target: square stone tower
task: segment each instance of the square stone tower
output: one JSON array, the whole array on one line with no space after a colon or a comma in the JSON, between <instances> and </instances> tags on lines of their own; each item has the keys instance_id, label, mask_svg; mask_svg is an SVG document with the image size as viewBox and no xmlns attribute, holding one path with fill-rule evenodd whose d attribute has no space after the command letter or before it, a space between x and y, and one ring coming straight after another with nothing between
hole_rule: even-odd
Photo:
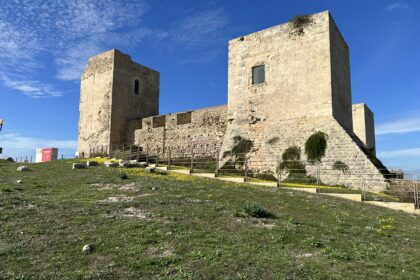
<instances>
[{"instance_id":1,"label":"square stone tower","mask_svg":"<svg viewBox=\"0 0 420 280\"><path fill-rule=\"evenodd\" d=\"M129 55L124 54L114 49L90 58L87 66L81 78L79 132L77 150L80 156L86 157L91 155L92 150L107 151L110 145L124 144L125 129L127 121L131 119L146 117L159 114L159 72L134 62Z\"/></svg>"},{"instance_id":2,"label":"square stone tower","mask_svg":"<svg viewBox=\"0 0 420 280\"><path fill-rule=\"evenodd\" d=\"M352 113L349 56L349 49L328 11L303 17L300 23L290 22L229 41L228 90L228 103L229 117L232 123L240 124L250 124L265 120L269 122L306 117L333 116L347 131L352 132Z\"/></svg>"}]
</instances>

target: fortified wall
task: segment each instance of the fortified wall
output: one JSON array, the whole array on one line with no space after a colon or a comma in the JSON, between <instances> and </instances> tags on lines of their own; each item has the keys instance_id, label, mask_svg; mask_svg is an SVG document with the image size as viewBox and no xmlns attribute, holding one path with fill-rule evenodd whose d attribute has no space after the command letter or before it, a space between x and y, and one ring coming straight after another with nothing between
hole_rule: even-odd
<instances>
[{"instance_id":1,"label":"fortified wall","mask_svg":"<svg viewBox=\"0 0 420 280\"><path fill-rule=\"evenodd\" d=\"M340 173L332 168L332 162L343 161L349 166L349 174L338 183L358 187L362 185L372 190L384 190L387 186L383 174L368 156L375 151L373 112L364 104L352 105L350 74L349 48L328 11L297 18L287 23L229 41L228 88L228 104L221 106L159 116L159 73L132 61L130 57L116 50L110 51L91 58L81 80L81 92L78 151L81 156L89 156L91 150L103 145L108 150L110 145L126 144L138 146L152 154L165 156L169 148L173 154L180 156L198 152L204 156L218 156L222 158L226 151L231 151L236 136L251 140L254 145L249 154L249 168L256 172L275 172L282 154L289 147L296 146L302 149L309 136L318 131L328 134L328 147L321 165L322 169L321 180L325 183L336 183ZM316 173L315 167L307 165L309 175Z\"/></svg>"}]
</instances>

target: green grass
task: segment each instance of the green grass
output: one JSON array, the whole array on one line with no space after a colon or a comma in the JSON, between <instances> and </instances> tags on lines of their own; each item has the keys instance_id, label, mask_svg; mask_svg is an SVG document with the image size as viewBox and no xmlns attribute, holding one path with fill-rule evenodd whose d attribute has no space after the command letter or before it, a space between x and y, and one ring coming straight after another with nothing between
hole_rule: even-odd
<instances>
[{"instance_id":1,"label":"green grass","mask_svg":"<svg viewBox=\"0 0 420 280\"><path fill-rule=\"evenodd\" d=\"M16 164L0 162L0 279L417 279L420 274L420 217L360 203L279 188L267 188L175 174L163 175L145 173L139 169L92 167L81 170L71 170L71 161L29 165L32 171L16 172ZM269 219L237 215L245 209L250 213L259 213L265 209L272 215ZM82 254L84 244L93 245L93 253ZM126 180L119 177L123 171L129 176ZM118 202L109 202L115 197L122 199ZM22 179L21 185L15 182Z\"/></svg>"}]
</instances>

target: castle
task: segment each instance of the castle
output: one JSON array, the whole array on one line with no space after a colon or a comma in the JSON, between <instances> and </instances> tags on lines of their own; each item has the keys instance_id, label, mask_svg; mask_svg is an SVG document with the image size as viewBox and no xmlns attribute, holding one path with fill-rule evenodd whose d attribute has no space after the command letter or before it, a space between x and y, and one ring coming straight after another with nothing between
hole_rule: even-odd
<instances>
[{"instance_id":1,"label":"castle","mask_svg":"<svg viewBox=\"0 0 420 280\"><path fill-rule=\"evenodd\" d=\"M328 134L328 147L321 165L332 172L321 174L322 181L328 183L330 179L338 177L330 167L332 162L338 160L343 161L349 166L349 174L342 183L349 186L363 186L376 191L384 190L387 186L383 173L370 155L375 151L374 117L372 111L364 104L352 104L349 56L349 48L329 12L326 11L301 18L251 34L230 40L228 54L228 104L220 106L164 115L159 115L159 72L132 61L130 57L114 49L90 58L81 80L79 133L78 138L78 152L80 156L89 157L94 149L109 149L113 145L136 145L149 152L164 156L168 149L177 154L188 153L193 149L199 149L204 156L221 155L232 148L236 135L253 141L253 148L249 155L249 168L263 172L275 171L280 157L289 146L303 147L306 139L318 130Z\"/></svg>"}]
</instances>

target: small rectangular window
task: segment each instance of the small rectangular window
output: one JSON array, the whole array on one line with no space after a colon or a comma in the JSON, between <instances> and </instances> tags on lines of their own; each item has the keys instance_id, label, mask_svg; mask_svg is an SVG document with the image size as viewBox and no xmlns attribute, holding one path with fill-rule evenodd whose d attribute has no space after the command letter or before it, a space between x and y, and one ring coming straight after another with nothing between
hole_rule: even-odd
<instances>
[{"instance_id":1,"label":"small rectangular window","mask_svg":"<svg viewBox=\"0 0 420 280\"><path fill-rule=\"evenodd\" d=\"M153 128L156 128L165 126L166 120L166 116L159 116L157 117L153 117Z\"/></svg>"},{"instance_id":2,"label":"small rectangular window","mask_svg":"<svg viewBox=\"0 0 420 280\"><path fill-rule=\"evenodd\" d=\"M181 113L177 114L177 125L179 125L191 123L192 118L191 116L191 112L187 112L185 113Z\"/></svg>"},{"instance_id":3,"label":"small rectangular window","mask_svg":"<svg viewBox=\"0 0 420 280\"><path fill-rule=\"evenodd\" d=\"M252 68L252 84L260 84L265 82L265 66L263 65L259 65L261 66L256 66Z\"/></svg>"},{"instance_id":4,"label":"small rectangular window","mask_svg":"<svg viewBox=\"0 0 420 280\"><path fill-rule=\"evenodd\" d=\"M139 94L139 89L140 85L139 84L139 80L136 79L134 82L134 94L137 95Z\"/></svg>"}]
</instances>

